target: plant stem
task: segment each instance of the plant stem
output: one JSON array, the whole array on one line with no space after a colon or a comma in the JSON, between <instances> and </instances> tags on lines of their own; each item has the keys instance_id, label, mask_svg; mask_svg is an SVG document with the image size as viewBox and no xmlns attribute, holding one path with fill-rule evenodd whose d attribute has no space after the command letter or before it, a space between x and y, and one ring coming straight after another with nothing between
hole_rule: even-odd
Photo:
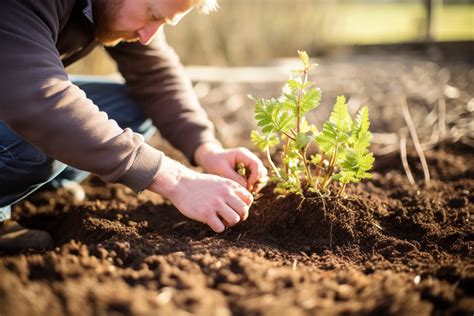
<instances>
[{"instance_id":1,"label":"plant stem","mask_svg":"<svg viewBox=\"0 0 474 316\"><path fill-rule=\"evenodd\" d=\"M295 141L295 138L288 134L289 133L282 132L286 137L294 141Z\"/></svg>"},{"instance_id":2,"label":"plant stem","mask_svg":"<svg viewBox=\"0 0 474 316\"><path fill-rule=\"evenodd\" d=\"M296 124L296 131L298 135L300 132L300 124L301 106L301 89L299 89L298 92L297 107Z\"/></svg>"},{"instance_id":3,"label":"plant stem","mask_svg":"<svg viewBox=\"0 0 474 316\"><path fill-rule=\"evenodd\" d=\"M339 196L340 198L343 193L347 184L348 183L344 183L341 188L338 194L338 198Z\"/></svg>"},{"instance_id":4,"label":"plant stem","mask_svg":"<svg viewBox=\"0 0 474 316\"><path fill-rule=\"evenodd\" d=\"M284 167L285 173L287 176L288 178L288 172L289 170L287 162L285 162L285 158L287 155L287 151L289 142L289 138L287 138L284 145L284 149L282 155L282 160L284 164Z\"/></svg>"},{"instance_id":5,"label":"plant stem","mask_svg":"<svg viewBox=\"0 0 474 316\"><path fill-rule=\"evenodd\" d=\"M329 184L331 176L334 170L334 166L336 159L339 144L337 142L336 144L333 156L332 155L330 163L328 167L328 171L326 175L325 176L322 186L323 190Z\"/></svg>"},{"instance_id":6,"label":"plant stem","mask_svg":"<svg viewBox=\"0 0 474 316\"><path fill-rule=\"evenodd\" d=\"M329 174L332 173L329 169L328 172L325 177L322 184L322 188L323 190L329 185L330 181L331 178L330 178Z\"/></svg>"},{"instance_id":7,"label":"plant stem","mask_svg":"<svg viewBox=\"0 0 474 316\"><path fill-rule=\"evenodd\" d=\"M301 182L298 176L296 176L295 179L296 179L300 194L303 196L304 196L301 184Z\"/></svg>"},{"instance_id":8,"label":"plant stem","mask_svg":"<svg viewBox=\"0 0 474 316\"><path fill-rule=\"evenodd\" d=\"M267 148L266 153L268 162L269 162L273 170L279 179L281 179L282 178L278 170L271 157L269 148Z\"/></svg>"},{"instance_id":9,"label":"plant stem","mask_svg":"<svg viewBox=\"0 0 474 316\"><path fill-rule=\"evenodd\" d=\"M311 188L314 184L313 179L311 173L310 167L307 161L306 154L306 148L302 149L301 150L301 154L305 168L307 179L309 185Z\"/></svg>"},{"instance_id":10,"label":"plant stem","mask_svg":"<svg viewBox=\"0 0 474 316\"><path fill-rule=\"evenodd\" d=\"M321 153L321 158L319 163L316 167L316 175L315 173L316 181L316 185L318 185L319 181L319 176L321 168L322 170L323 162L325 157L325 153L323 150Z\"/></svg>"},{"instance_id":11,"label":"plant stem","mask_svg":"<svg viewBox=\"0 0 474 316\"><path fill-rule=\"evenodd\" d=\"M301 97L303 88L298 89L297 105L296 126L296 133L298 136L301 130ZM306 175L306 179L308 183L312 188L313 184L313 181L306 157L306 149L300 149L300 154L302 158L305 169ZM304 73L304 77L302 85L304 87L307 81L308 75L308 70L309 69L305 68Z\"/></svg>"},{"instance_id":12,"label":"plant stem","mask_svg":"<svg viewBox=\"0 0 474 316\"><path fill-rule=\"evenodd\" d=\"M301 126L301 100L302 88L298 89L297 106L296 129L298 135L300 132ZM302 85L303 87L306 83L308 78L308 70L309 69L305 68L304 73L304 77Z\"/></svg>"}]
</instances>

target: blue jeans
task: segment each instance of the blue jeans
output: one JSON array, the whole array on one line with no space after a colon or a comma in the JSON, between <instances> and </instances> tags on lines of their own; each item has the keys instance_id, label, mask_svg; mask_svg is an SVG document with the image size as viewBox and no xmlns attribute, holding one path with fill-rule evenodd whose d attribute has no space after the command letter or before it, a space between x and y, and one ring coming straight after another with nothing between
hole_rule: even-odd
<instances>
[{"instance_id":1,"label":"blue jeans","mask_svg":"<svg viewBox=\"0 0 474 316\"><path fill-rule=\"evenodd\" d=\"M9 206L23 199L44 185L51 182L56 178L66 178L80 183L90 173L70 167L48 156L23 139L0 121L0 222L10 217ZM128 127L148 139L153 135L156 129L152 124L151 120L145 117L131 97L127 94L125 85L114 81L98 77L84 76L71 76L71 81L82 89L91 100L103 111L107 113L110 119L114 119L122 128Z\"/></svg>"}]
</instances>

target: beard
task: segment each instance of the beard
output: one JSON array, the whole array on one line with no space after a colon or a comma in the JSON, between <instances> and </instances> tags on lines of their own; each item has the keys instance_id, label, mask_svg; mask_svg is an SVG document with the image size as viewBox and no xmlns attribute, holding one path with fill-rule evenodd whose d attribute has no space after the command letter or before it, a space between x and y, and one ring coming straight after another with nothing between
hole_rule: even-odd
<instances>
[{"instance_id":1,"label":"beard","mask_svg":"<svg viewBox=\"0 0 474 316\"><path fill-rule=\"evenodd\" d=\"M124 0L97 0L93 2L93 10L95 29L95 35L96 39L105 46L110 47L115 46L121 42L135 42L140 39L133 32L117 31L113 31L112 27L118 16Z\"/></svg>"}]
</instances>

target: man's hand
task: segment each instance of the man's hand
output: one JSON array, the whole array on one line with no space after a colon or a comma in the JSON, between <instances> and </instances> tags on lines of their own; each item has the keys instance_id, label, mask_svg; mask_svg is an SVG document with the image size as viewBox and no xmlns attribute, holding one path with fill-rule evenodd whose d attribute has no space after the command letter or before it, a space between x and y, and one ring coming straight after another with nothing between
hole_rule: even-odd
<instances>
[{"instance_id":1,"label":"man's hand","mask_svg":"<svg viewBox=\"0 0 474 316\"><path fill-rule=\"evenodd\" d=\"M247 220L249 208L253 201L253 195L242 186L234 181L214 175L204 174L196 172L165 156L164 156L159 170L152 183L148 189L169 199L182 214L194 220L207 224L217 233L223 232L226 226L230 227L235 225L242 220Z\"/></svg>"},{"instance_id":2,"label":"man's hand","mask_svg":"<svg viewBox=\"0 0 474 316\"><path fill-rule=\"evenodd\" d=\"M255 191L258 190L258 184L264 183L268 180L267 175L267 170L260 159L254 154L247 149L242 147L230 149L223 149L220 145L213 143L204 143L198 147L194 155L195 161L203 168L204 172L221 176L233 180L237 182L251 191ZM250 173L247 178L240 175L236 170L237 166L241 163L249 169Z\"/></svg>"}]
</instances>

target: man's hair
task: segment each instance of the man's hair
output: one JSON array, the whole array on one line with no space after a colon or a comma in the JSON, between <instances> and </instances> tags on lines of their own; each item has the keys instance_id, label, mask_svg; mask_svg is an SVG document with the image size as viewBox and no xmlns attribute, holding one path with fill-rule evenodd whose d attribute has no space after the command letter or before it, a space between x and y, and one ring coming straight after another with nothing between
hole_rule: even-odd
<instances>
[{"instance_id":1,"label":"man's hair","mask_svg":"<svg viewBox=\"0 0 474 316\"><path fill-rule=\"evenodd\" d=\"M216 0L195 0L195 5L198 10L203 13L206 14L217 10L219 6L218 5L218 1Z\"/></svg>"}]
</instances>

